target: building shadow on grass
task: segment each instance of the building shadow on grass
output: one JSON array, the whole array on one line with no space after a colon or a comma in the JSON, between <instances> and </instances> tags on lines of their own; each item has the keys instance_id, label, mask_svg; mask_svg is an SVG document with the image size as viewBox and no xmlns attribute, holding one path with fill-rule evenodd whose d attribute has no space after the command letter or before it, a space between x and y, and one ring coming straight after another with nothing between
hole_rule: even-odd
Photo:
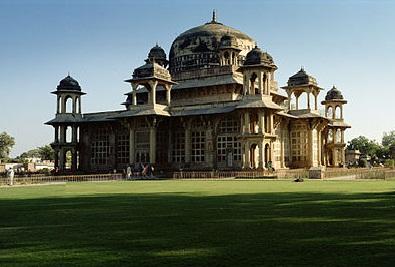
<instances>
[{"instance_id":1,"label":"building shadow on grass","mask_svg":"<svg viewBox=\"0 0 395 267\"><path fill-rule=\"evenodd\" d=\"M381 193L347 194L331 193L273 193L241 194L221 196L192 196L185 193L131 194L107 194L70 198L51 198L12 200L0 200L0 265L41 266L73 266L77 265L118 266L296 266L392 266L395 261L395 192Z\"/></svg>"}]
</instances>

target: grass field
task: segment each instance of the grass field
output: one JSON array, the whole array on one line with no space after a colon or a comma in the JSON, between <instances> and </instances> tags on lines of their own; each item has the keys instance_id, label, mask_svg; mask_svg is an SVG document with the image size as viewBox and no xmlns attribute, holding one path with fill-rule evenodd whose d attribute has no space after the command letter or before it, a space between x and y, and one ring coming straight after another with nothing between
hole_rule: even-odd
<instances>
[{"instance_id":1,"label":"grass field","mask_svg":"<svg viewBox=\"0 0 395 267\"><path fill-rule=\"evenodd\" d=\"M134 181L123 182L79 183L60 185L8 188L0 188L0 266L79 266L83 265L112 266L338 266L395 266L395 182L385 181L308 181L301 184L289 181Z\"/></svg>"}]
</instances>

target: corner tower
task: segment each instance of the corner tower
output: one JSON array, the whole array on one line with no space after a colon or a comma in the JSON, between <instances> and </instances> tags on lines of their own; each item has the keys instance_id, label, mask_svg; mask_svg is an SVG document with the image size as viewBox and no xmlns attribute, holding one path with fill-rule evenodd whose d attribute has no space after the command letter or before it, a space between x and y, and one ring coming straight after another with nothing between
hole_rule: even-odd
<instances>
[{"instance_id":1,"label":"corner tower","mask_svg":"<svg viewBox=\"0 0 395 267\"><path fill-rule=\"evenodd\" d=\"M54 137L54 141L51 145L55 151L55 166L61 173L69 169L74 172L78 170L78 138L79 124L82 120L81 107L81 96L86 94L81 91L79 83L69 75L60 81L56 91L51 93L57 95L57 105L56 114L54 119L46 123L53 126L55 131Z\"/></svg>"},{"instance_id":2,"label":"corner tower","mask_svg":"<svg viewBox=\"0 0 395 267\"><path fill-rule=\"evenodd\" d=\"M326 140L325 144L327 165L334 167L345 166L345 148L344 131L348 128L352 127L344 122L343 111L343 106L348 103L344 98L341 92L334 86L329 90L326 96L324 101L320 102L325 106L325 116L330 120L326 134Z\"/></svg>"}]
</instances>

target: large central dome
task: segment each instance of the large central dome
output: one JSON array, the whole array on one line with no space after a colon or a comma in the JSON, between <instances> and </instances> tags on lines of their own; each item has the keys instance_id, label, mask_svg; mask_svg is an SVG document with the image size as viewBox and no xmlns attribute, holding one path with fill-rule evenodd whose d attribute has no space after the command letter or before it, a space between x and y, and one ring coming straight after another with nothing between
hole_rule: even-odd
<instances>
[{"instance_id":1,"label":"large central dome","mask_svg":"<svg viewBox=\"0 0 395 267\"><path fill-rule=\"evenodd\" d=\"M194 28L188 30L178 36L172 44L169 56L170 62L170 71L172 75L184 70L189 70L202 68L206 68L219 65L218 49L219 49L222 37L230 37L235 40L239 49L241 50L239 54L241 61L245 56L256 44L254 40L246 34L240 31L225 25L216 21L214 13L212 21Z\"/></svg>"}]
</instances>

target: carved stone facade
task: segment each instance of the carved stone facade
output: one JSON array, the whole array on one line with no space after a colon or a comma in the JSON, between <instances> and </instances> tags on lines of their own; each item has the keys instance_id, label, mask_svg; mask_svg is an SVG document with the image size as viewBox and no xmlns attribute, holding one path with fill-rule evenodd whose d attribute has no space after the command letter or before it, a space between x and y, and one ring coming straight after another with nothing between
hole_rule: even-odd
<instances>
[{"instance_id":1,"label":"carved stone facade","mask_svg":"<svg viewBox=\"0 0 395 267\"><path fill-rule=\"evenodd\" d=\"M331 89L322 103L325 107L325 114L319 114L318 99L321 90L315 78L309 75L302 69L290 78L284 88L286 95L281 92L275 79L276 66L272 57L257 47L255 41L244 33L217 22L214 15L212 21L187 31L174 40L168 61L165 51L157 45L151 49L144 65L135 69L131 79L125 80L132 85L124 104L125 110L81 114L81 93L79 83L69 76L62 80L54 94L58 95L58 106L56 117L47 123L55 128L55 139L52 145L56 152L56 167L63 171L70 167L72 171L90 172L120 170L137 163L152 163L159 169L180 170L231 170L252 169L315 168L325 166L338 166L344 164L344 130L350 127L343 121L343 106L347 102L336 88ZM299 98L302 94L307 96L306 108L300 105ZM72 110L67 110L67 99L71 99ZM71 140L66 139L68 126L71 130ZM67 157L71 157L72 165L68 164ZM295 105L291 105L291 99L297 100Z\"/></svg>"}]
</instances>

